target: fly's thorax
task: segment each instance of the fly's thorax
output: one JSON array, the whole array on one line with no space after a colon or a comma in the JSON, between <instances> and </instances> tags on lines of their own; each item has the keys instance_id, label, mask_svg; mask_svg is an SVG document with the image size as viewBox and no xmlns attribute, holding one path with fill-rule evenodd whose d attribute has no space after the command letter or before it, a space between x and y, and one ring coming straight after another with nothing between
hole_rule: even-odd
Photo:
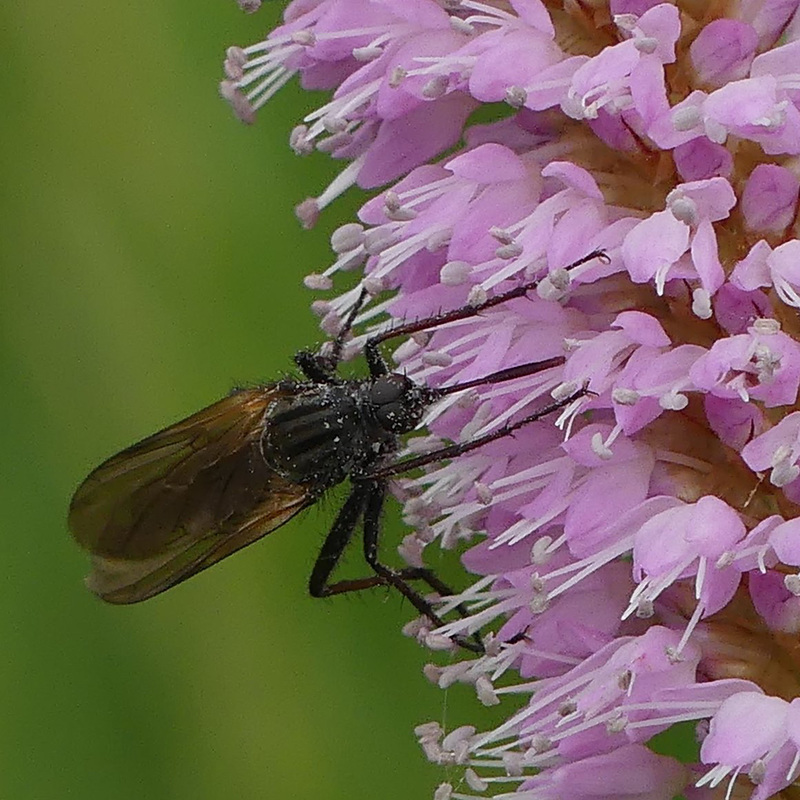
<instances>
[{"instance_id":1,"label":"fly's thorax","mask_svg":"<svg viewBox=\"0 0 800 800\"><path fill-rule=\"evenodd\" d=\"M262 440L262 451L269 467L295 482L312 486L315 490L322 491L344 480L346 476L361 469L395 447L395 436L378 435L365 408L365 384L360 381L346 381L338 384L297 383L293 392L275 401L267 412L268 420Z\"/></svg>"},{"instance_id":2,"label":"fly's thorax","mask_svg":"<svg viewBox=\"0 0 800 800\"><path fill-rule=\"evenodd\" d=\"M262 441L262 450L268 466L296 483L310 485L321 491L342 481L349 475L366 473L386 456L397 450L399 434L408 432L417 426L430 401L428 391L403 375L394 373L365 381L345 381L335 384L297 383L290 392L274 401L267 412L267 422Z\"/></svg>"}]
</instances>

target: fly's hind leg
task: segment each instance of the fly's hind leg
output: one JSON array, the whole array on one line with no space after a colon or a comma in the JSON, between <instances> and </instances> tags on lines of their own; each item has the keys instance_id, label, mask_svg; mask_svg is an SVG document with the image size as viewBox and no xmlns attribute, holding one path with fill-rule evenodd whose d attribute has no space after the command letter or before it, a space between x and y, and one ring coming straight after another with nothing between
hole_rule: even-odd
<instances>
[{"instance_id":1,"label":"fly's hind leg","mask_svg":"<svg viewBox=\"0 0 800 800\"><path fill-rule=\"evenodd\" d=\"M380 528L380 516L386 492L386 481L355 482L351 492L339 513L324 543L313 568L309 583L309 592L314 597L324 597L386 585L394 587L404 595L416 609L438 627L444 624L429 601L409 585L409 581L420 580L426 583L439 594L449 595L454 592L426 568L408 567L397 570L382 564L378 559L378 548ZM367 577L328 582L362 517L364 521L364 555L375 574ZM483 653L484 649L478 637L469 638L458 636L453 638L456 643L472 652ZM464 617L468 613L462 605L456 609Z\"/></svg>"},{"instance_id":2,"label":"fly's hind leg","mask_svg":"<svg viewBox=\"0 0 800 800\"><path fill-rule=\"evenodd\" d=\"M370 481L363 484L369 487L364 513L364 553L365 559L379 577L402 593L416 609L433 622L438 628L445 624L429 601L408 584L408 580L422 580L439 594L445 596L454 594L451 589L428 569L413 567L397 570L379 562L380 517L386 494L386 481ZM484 646L476 634L469 638L458 635L451 637L458 645L473 652L484 654ZM468 617L470 612L460 603L455 609L461 617Z\"/></svg>"}]
</instances>

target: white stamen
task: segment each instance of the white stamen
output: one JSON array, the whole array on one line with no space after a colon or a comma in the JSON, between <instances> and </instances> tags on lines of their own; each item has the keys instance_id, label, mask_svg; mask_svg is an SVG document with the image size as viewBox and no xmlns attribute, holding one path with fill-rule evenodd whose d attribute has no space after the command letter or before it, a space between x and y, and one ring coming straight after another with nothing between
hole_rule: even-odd
<instances>
[{"instance_id":1,"label":"white stamen","mask_svg":"<svg viewBox=\"0 0 800 800\"><path fill-rule=\"evenodd\" d=\"M481 675L477 680L475 685L477 696L482 705L489 707L497 705L501 702L497 695L491 682L487 676Z\"/></svg>"},{"instance_id":2,"label":"white stamen","mask_svg":"<svg viewBox=\"0 0 800 800\"><path fill-rule=\"evenodd\" d=\"M700 319L710 319L712 315L711 297L708 291L701 287L697 287L693 292L692 312Z\"/></svg>"},{"instance_id":3,"label":"white stamen","mask_svg":"<svg viewBox=\"0 0 800 800\"><path fill-rule=\"evenodd\" d=\"M784 584L786 589L793 595L800 598L800 574L792 574L784 576Z\"/></svg>"},{"instance_id":4,"label":"white stamen","mask_svg":"<svg viewBox=\"0 0 800 800\"><path fill-rule=\"evenodd\" d=\"M436 788L434 795L433 800L451 800L453 791L452 785L448 783L442 783Z\"/></svg>"},{"instance_id":5,"label":"white stamen","mask_svg":"<svg viewBox=\"0 0 800 800\"><path fill-rule=\"evenodd\" d=\"M647 54L653 54L657 49L659 44L658 39L651 37L645 37L637 37L634 41L634 45L638 51Z\"/></svg>"},{"instance_id":6,"label":"white stamen","mask_svg":"<svg viewBox=\"0 0 800 800\"><path fill-rule=\"evenodd\" d=\"M467 280L472 270L472 265L463 261L449 261L440 269L440 280L442 284L449 286L454 286L462 284Z\"/></svg>"},{"instance_id":7,"label":"white stamen","mask_svg":"<svg viewBox=\"0 0 800 800\"><path fill-rule=\"evenodd\" d=\"M304 277L303 282L306 288L313 290L327 290L331 289L333 285L333 281L327 276L315 273L312 273Z\"/></svg>"},{"instance_id":8,"label":"white stamen","mask_svg":"<svg viewBox=\"0 0 800 800\"><path fill-rule=\"evenodd\" d=\"M473 791L482 792L486 791L489 787L489 783L481 778L470 766L465 770L464 777L467 784Z\"/></svg>"},{"instance_id":9,"label":"white stamen","mask_svg":"<svg viewBox=\"0 0 800 800\"><path fill-rule=\"evenodd\" d=\"M352 55L357 61L364 62L368 62L376 59L383 55L384 50L379 47L360 47L352 49Z\"/></svg>"},{"instance_id":10,"label":"white stamen","mask_svg":"<svg viewBox=\"0 0 800 800\"><path fill-rule=\"evenodd\" d=\"M608 460L613 457L613 452L606 444L601 433L597 432L592 436L591 443L592 450L600 459Z\"/></svg>"},{"instance_id":11,"label":"white stamen","mask_svg":"<svg viewBox=\"0 0 800 800\"><path fill-rule=\"evenodd\" d=\"M689 106L672 111L672 122L673 126L676 131L688 131L693 129L701 123L702 119L702 114L699 108L692 106Z\"/></svg>"},{"instance_id":12,"label":"white stamen","mask_svg":"<svg viewBox=\"0 0 800 800\"><path fill-rule=\"evenodd\" d=\"M752 332L763 335L772 335L781 331L781 325L780 320L768 318L757 318L752 324L751 328Z\"/></svg>"},{"instance_id":13,"label":"white stamen","mask_svg":"<svg viewBox=\"0 0 800 800\"><path fill-rule=\"evenodd\" d=\"M640 399L640 395L637 391L620 387L618 387L612 390L612 401L620 405L631 406L636 404Z\"/></svg>"}]
</instances>

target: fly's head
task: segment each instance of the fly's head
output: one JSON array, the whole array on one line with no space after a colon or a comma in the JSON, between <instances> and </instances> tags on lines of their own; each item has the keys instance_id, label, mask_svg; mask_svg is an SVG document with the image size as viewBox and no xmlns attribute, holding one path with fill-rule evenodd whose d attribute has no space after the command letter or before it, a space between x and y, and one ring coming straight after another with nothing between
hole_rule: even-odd
<instances>
[{"instance_id":1,"label":"fly's head","mask_svg":"<svg viewBox=\"0 0 800 800\"><path fill-rule=\"evenodd\" d=\"M398 373L391 373L374 379L369 387L367 398L375 419L383 430L396 435L408 433L418 425L428 407L436 398L434 391L415 382L406 376Z\"/></svg>"}]
</instances>

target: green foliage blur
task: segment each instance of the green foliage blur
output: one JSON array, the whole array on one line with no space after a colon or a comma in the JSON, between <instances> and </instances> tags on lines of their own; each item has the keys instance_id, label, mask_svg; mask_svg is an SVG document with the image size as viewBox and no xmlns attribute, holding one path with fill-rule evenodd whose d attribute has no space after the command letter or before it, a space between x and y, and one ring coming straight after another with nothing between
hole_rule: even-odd
<instances>
[{"instance_id":1,"label":"green foliage blur","mask_svg":"<svg viewBox=\"0 0 800 800\"><path fill-rule=\"evenodd\" d=\"M228 798L425 799L448 774L425 763L412 734L413 725L433 719L455 725L458 702L474 703L460 686L444 694L421 677L427 655L398 632L413 610L387 592L315 602L306 595L307 575L336 507L332 499L270 537L174 590L136 607L107 607L82 588L87 558L71 540L64 524L70 495L88 471L113 452L215 400L235 384L272 379L289 369L292 353L321 339L301 277L329 264L328 234L351 215L360 198L351 196L325 214L318 229L303 233L293 215L293 204L320 191L335 169L323 156L299 160L287 147L290 127L318 101L290 85L246 128L217 96L224 46L256 41L282 10L277 3L245 17L231 0L142 0L120 4L4 1L0 14L4 36L1 248L2 468L2 611L0 615L0 797L4 800L214 800ZM403 535L399 523L389 521L389 553ZM358 575L358 557L347 566Z\"/></svg>"}]
</instances>

